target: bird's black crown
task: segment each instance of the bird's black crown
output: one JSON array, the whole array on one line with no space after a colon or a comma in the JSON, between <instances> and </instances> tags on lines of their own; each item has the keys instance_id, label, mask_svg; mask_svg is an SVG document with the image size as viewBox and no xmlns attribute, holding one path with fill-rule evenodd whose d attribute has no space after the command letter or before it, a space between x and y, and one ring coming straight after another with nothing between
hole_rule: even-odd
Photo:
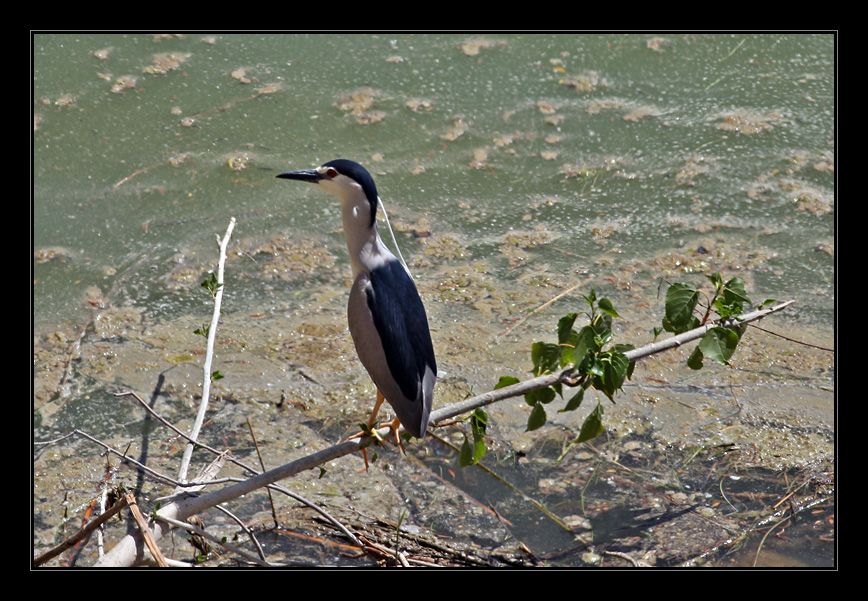
<instances>
[{"instance_id":1,"label":"bird's black crown","mask_svg":"<svg viewBox=\"0 0 868 601\"><path fill-rule=\"evenodd\" d=\"M331 167L338 171L338 173L354 180L361 186L371 206L371 226L372 228L376 220L376 214L378 202L378 193L373 179L370 173L360 164L347 159L335 159L324 164L323 167Z\"/></svg>"}]
</instances>

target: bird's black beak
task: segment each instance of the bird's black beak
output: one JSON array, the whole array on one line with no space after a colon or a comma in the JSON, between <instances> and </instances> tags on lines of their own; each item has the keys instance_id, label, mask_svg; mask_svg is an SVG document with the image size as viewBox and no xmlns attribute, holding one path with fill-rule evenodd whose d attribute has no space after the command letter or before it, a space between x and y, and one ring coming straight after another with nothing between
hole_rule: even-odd
<instances>
[{"instance_id":1,"label":"bird's black beak","mask_svg":"<svg viewBox=\"0 0 868 601\"><path fill-rule=\"evenodd\" d=\"M302 170L297 170L280 173L275 177L279 178L297 180L312 183L317 183L324 177L315 169L306 169Z\"/></svg>"}]
</instances>

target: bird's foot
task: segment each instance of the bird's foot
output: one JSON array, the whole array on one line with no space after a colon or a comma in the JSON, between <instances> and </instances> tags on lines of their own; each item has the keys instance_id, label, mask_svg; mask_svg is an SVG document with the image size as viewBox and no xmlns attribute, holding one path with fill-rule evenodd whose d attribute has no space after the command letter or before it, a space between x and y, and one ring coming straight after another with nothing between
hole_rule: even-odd
<instances>
[{"instance_id":1,"label":"bird's foot","mask_svg":"<svg viewBox=\"0 0 868 601\"><path fill-rule=\"evenodd\" d=\"M399 434L400 420L396 417L394 420L377 424L359 424L360 431L344 439L344 442L358 438L370 437L374 439L375 444L382 445L385 441L379 430L386 427L389 428L389 437L393 438L402 455L407 455L403 443ZM369 466L367 447L360 449L365 465L364 471L368 472Z\"/></svg>"},{"instance_id":2,"label":"bird's foot","mask_svg":"<svg viewBox=\"0 0 868 601\"><path fill-rule=\"evenodd\" d=\"M369 437L373 438L376 444L382 444L384 441L378 430L380 426L376 426L375 424L359 424L361 430L358 432L345 438L342 442L344 442L355 439ZM369 462L366 446L360 449L364 462L364 472L368 472L369 468Z\"/></svg>"},{"instance_id":3,"label":"bird's foot","mask_svg":"<svg viewBox=\"0 0 868 601\"><path fill-rule=\"evenodd\" d=\"M406 455L406 453L403 444L399 435L400 421L398 418L396 418L390 422L385 422L379 426L382 427L389 427L390 431L390 434L394 437L395 443L399 448L402 455Z\"/></svg>"}]
</instances>

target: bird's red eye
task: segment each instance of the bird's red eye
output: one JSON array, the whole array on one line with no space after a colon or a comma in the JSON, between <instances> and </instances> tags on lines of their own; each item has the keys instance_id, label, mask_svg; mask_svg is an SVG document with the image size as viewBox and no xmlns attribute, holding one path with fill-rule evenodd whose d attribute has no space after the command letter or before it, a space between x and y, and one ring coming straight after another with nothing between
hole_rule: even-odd
<instances>
[{"instance_id":1,"label":"bird's red eye","mask_svg":"<svg viewBox=\"0 0 868 601\"><path fill-rule=\"evenodd\" d=\"M337 170L331 167L330 167L326 170L325 174L329 179L335 178L338 174Z\"/></svg>"}]
</instances>

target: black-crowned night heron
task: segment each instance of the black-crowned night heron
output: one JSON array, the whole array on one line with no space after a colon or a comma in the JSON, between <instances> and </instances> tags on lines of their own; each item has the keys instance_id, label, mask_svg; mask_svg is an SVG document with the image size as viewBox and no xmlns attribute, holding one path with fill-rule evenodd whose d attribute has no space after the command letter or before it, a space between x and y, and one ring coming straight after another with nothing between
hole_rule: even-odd
<instances>
[{"instance_id":1,"label":"black-crowned night heron","mask_svg":"<svg viewBox=\"0 0 868 601\"><path fill-rule=\"evenodd\" d=\"M369 431L375 424L378 411L385 398L398 416L390 425L396 437L399 423L413 436L423 438L426 432L437 372L436 362L425 309L412 279L404 267L382 242L377 230L376 211L380 201L374 181L369 172L356 162L337 158L317 168L280 173L277 177L313 183L340 200L343 226L351 261L354 280L348 301L348 323L358 356L377 388L377 400L368 425Z\"/></svg>"}]
</instances>

